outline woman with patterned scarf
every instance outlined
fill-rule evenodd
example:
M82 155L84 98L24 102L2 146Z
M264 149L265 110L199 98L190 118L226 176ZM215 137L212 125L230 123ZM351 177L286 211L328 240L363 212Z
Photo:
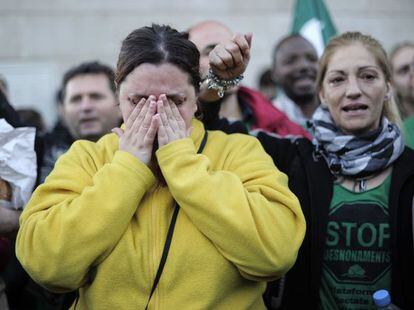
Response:
M391 76L386 54L380 43L372 37L356 32L348 32L332 40L326 48L320 62L317 85L322 104L315 113L311 126L314 136L313 142L302 138L294 140L283 139L263 132L256 133L258 138L279 169L288 175L290 189L298 196L307 221L307 233L296 263L282 281L270 283L264 297L270 309L374 309L372 293L380 289L389 289L394 303L405 309L414 309L413 201L414 189L414 152L405 147L399 126L400 120L391 90Z
M357 32L348 32L332 40L326 48L320 62L317 84L321 105L315 113L311 126L314 137L312 142L302 139L291 142L260 133L258 137L279 168L289 175L289 186L300 200L307 222L307 233L296 264L285 278L283 293L278 289L282 302L282 308L301 309L306 305L306 309L374 309L372 293L382 288L390 291L394 303L405 309L414 309L413 285L414 281L413 219L414 171L414 152L405 147L399 126L400 120L392 95L390 71L385 51L378 41L371 37ZM269 305L276 301L274 289L281 284L269 286L267 294Z

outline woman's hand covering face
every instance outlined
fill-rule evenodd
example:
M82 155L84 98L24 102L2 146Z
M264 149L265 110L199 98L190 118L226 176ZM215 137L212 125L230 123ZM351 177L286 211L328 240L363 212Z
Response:
M119 149L130 153L147 165L150 163L154 145L155 138L158 137L158 143L159 147L163 146L173 141L187 137L190 135L192 128L186 128L186 124L179 111L175 103L170 101L165 94L161 94L158 99L152 95L147 98L140 99L125 124L125 129L115 128L112 131L119 136Z
M142 98L136 105L125 124L125 129L115 128L112 131L119 136L119 149L130 153L147 165L149 164L152 155L153 143L157 133L158 127L158 123L155 117L156 113L156 100L155 96L150 96L147 98Z
M157 102L157 114L155 117L158 123L158 142L160 147L161 147L173 141L184 138L188 137L190 135L192 128L186 128L186 124L179 111L177 107L174 103L167 99L166 95L162 94L159 98Z

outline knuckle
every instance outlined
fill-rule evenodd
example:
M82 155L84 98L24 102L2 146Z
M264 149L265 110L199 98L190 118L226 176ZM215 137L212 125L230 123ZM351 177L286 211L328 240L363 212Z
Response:
M227 46L226 45L226 50L227 50L232 53L234 54L239 52L239 48L236 44L232 44Z

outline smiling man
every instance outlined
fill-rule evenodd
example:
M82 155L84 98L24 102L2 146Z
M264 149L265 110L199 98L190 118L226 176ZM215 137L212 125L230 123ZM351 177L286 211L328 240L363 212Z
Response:
M277 96L273 103L275 107L282 111L288 116L290 120L306 128L306 121L310 119L318 105L315 94L316 90L315 85L318 62L317 52L311 43L297 33L286 37L279 41L275 47L273 54L272 76L278 87Z
M45 135L44 140L44 153L41 171L41 181L42 183L53 168L58 157L68 149L73 141L80 139L86 139L94 142L104 135L110 132L112 128L117 127L121 121L121 117L115 94L114 73L110 67L96 61L91 62L85 62L73 67L66 72L63 77L61 87L57 98L61 120L56 126L52 132Z

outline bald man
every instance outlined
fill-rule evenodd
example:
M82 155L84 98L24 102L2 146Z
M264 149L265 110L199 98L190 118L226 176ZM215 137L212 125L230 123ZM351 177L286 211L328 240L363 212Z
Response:
M210 102L214 101L219 104L219 116L232 122L237 121L241 121L246 125L249 130L256 129L261 129L278 134L282 136L291 135L308 136L307 132L300 127L289 120L287 116L274 107L266 97L260 93L244 86L237 86L227 91L222 99L210 92L207 94L202 92L200 98L202 102ZM209 57L211 51L219 44L223 45L223 49L228 49L229 53L235 53L237 48L232 42L239 40L238 35L234 35L230 29L221 23L214 21L204 21L192 27L189 31L189 39L196 45L200 52L200 68L203 79L207 76L211 60ZM244 35L249 44L251 43L251 35ZM220 76L224 79L230 79L234 77L230 73L228 77ZM245 56L247 59L250 55L250 45L249 50Z

